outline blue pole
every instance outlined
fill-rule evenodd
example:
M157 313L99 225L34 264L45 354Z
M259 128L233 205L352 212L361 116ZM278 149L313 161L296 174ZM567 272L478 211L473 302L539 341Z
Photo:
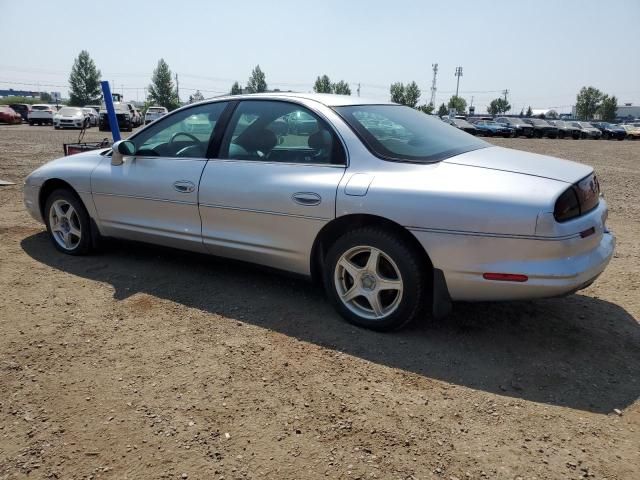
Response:
M112 133L113 141L115 142L121 140L121 136L113 102L113 100L108 81L101 81L102 90L105 103L108 115L110 128Z

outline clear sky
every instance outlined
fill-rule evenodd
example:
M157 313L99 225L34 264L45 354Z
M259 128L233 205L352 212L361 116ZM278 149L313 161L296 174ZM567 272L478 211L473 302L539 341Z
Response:
M446 1L392 0L339 0L139 1L58 1L0 0L2 42L0 46L0 88L58 90L66 96L69 70L80 49L87 49L105 78L112 82L112 90L123 91L127 99L142 101L153 70L161 56L179 76L182 100L199 88L206 98L228 92L234 79L244 85L256 63L265 71L269 87L309 92L317 75L326 73L334 81L342 79L350 83L354 96L359 82L362 96L387 100L390 83L416 81L422 90L422 102L429 102L433 63L439 63L436 104L446 101L456 89L455 66L463 66L459 93L483 112L489 102L507 88L514 113L525 107L569 110L581 85L591 85L618 97L619 103L640 104L640 0L554 0L516 1L468 0Z

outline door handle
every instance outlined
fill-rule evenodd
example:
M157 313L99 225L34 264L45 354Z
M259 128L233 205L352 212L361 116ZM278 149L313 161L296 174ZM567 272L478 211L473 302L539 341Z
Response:
M195 189L195 184L190 181L186 181L182 180L184 181L177 181L173 183L173 188L177 191L181 193L190 193L194 191Z
M321 197L319 194L312 192L297 192L292 195L292 199L294 202L304 206L313 206L321 204Z

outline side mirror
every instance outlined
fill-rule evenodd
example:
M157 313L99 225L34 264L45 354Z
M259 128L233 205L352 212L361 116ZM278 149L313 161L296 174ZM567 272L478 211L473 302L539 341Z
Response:
M113 144L112 151L111 164L116 166L122 164L124 160L123 156L130 156L135 154L136 147L134 143L130 141L126 140L122 140Z

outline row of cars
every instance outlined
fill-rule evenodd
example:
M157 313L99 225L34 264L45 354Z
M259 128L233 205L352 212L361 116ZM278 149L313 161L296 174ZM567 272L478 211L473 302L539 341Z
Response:
M474 135L491 136L501 136L506 138L523 136L530 138L559 138L588 139L614 139L619 140L640 138L640 123L618 125L606 122L593 122L554 120L546 120L538 118L504 117L452 117L444 116L441 120Z
M109 120L105 105L87 105L83 107L75 107L44 104L11 104L9 105L0 105L0 122L15 124L26 122L30 125L53 125L55 129L66 128L88 128L94 126L98 126L100 130L106 131L110 130ZM113 102L120 130L129 131L143 124L147 124L168 113L166 108L157 106L149 107L144 115L131 103L119 102Z

